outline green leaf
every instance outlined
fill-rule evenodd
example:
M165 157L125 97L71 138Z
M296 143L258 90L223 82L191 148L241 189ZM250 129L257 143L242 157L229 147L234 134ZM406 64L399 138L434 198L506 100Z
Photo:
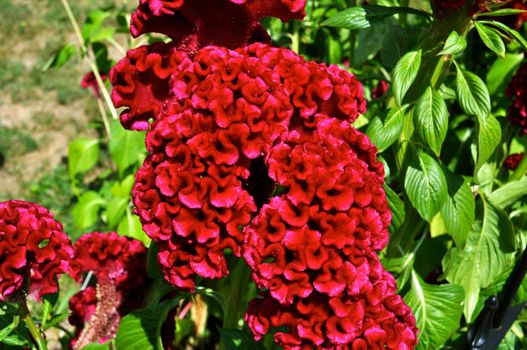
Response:
M134 311L123 318L120 323L115 340L116 349L137 350L162 350L163 348L160 335L161 327L165 321L170 311L178 304L181 299L186 297L186 295L179 295L178 297Z
M96 223L98 218L98 213L101 208L106 202L97 192L91 191L83 193L81 197L79 198L79 202L75 204L72 210L72 213L75 226L82 230L90 227Z
M417 76L421 63L421 50L417 51L412 51L405 54L399 61L394 68L392 76L392 87L396 101L401 106L405 95Z
M524 57L523 53L507 53L504 58L499 58L492 64L486 77L487 86L490 94L500 93L505 91L505 86L510 80L513 74L516 69L522 62Z
M61 47L59 51L52 57L50 59L43 67L43 71L46 71L51 68L60 68L70 60L73 56L77 54L77 47L72 44L66 44Z
M483 220L476 222L469 234L464 248L457 247L450 250L443 261L443 269L449 282L463 286L465 292L464 313L469 323L473 321L474 314L479 298L480 290L488 287L513 263L514 247L514 234L511 222L504 212L494 206L482 194L483 206Z
M476 21L475 24L478 33L480 37L487 47L500 56L503 57L505 56L505 45L497 30L493 28L487 26L482 23Z
M413 311L419 331L418 338L419 342L415 350L432 350L441 349L445 343L454 333L459 328L462 311L461 306L464 296L463 288L454 284L432 285L426 283L414 272L412 272L412 278L411 289L405 297L405 301Z
M372 142L378 149L381 153L394 143L400 136L403 126L404 117L408 106L403 106L401 107L395 107L390 110L384 118L376 117L371 120L366 131L366 133Z
M485 117L490 113L491 108L490 97L487 88L482 80L474 74L468 71L463 70L456 64L457 73L456 76L456 88L459 102L461 107L467 114Z
M113 231L123 219L126 219L125 216L126 209L129 203L129 199L118 197L112 197L108 203L106 211L106 216L109 228Z
M410 152L411 157L409 166L406 173L405 178L404 187L411 203L422 218L429 222L437 214L447 198L447 184L445 176L441 167L436 160L422 150Z
M146 245L150 244L150 239L145 233L142 229L141 223L138 217L132 214L128 207L125 216L119 224L117 231L120 235L131 237L141 241Z
M406 216L405 211L404 203L399 197L388 185L384 184L383 186L392 215L392 219L390 227L390 232L395 232L404 222Z
M527 11L518 9L509 8L505 8L503 9L499 9L495 11L478 13L477 17L489 17L504 16L515 15L525 13L527 13Z
M447 106L443 98L439 92L434 90L430 87L428 87L416 103L414 117L415 128L420 138L433 150L435 154L439 156L442 144L446 136L448 125L448 111Z
M455 55L464 51L467 45L467 41L464 37L459 35L456 31L452 31L446 40L443 49L436 55Z
M102 344L96 343L92 343L87 345L82 348L82 350L110 350L110 342L109 342Z
M451 172L445 169L445 172L448 185L448 195L440 211L444 221L445 226L448 232L453 238L457 246L462 247L464 246L468 234L475 220L475 199L468 184L462 177Z
M499 208L504 209L520 200L523 196L527 195L527 177L523 177L522 179L514 181L509 182L502 186L497 189L489 195L489 200L493 203Z
M146 152L145 143L145 135L143 132L129 131L124 129L118 120L112 122L111 126L112 136L109 146L111 155L113 160L117 166L120 174L124 173L126 169L133 165L139 165L144 159Z
M522 46L524 50L527 50L527 40L517 31L500 22L491 20L492 21L483 20L477 22L481 23L494 26L500 29L507 34L510 38L515 40Z
M68 161L70 177L74 179L77 174L81 174L86 172L95 166L99 158L99 141L95 139L83 138L78 138L69 143L68 148Z
M97 9L90 12L87 19L82 28L82 36L84 40L89 43L97 41L92 39L98 35L101 30L102 25L106 19L110 16L109 12Z
M478 159L477 157L476 171L489 159L496 149L499 144L501 140L501 128L500 124L496 118L489 114L486 118L478 116L477 131Z
M251 335L246 331L238 329L228 329L218 328L222 342L225 346L225 349L230 350L265 350L264 344L254 342Z
M422 16L430 20L430 16L428 13L411 8L405 7L400 7L372 5L363 5L350 8L338 13L322 22L320 26L325 26L336 27L354 30L367 28L371 26L374 22L382 20L397 13L412 14Z

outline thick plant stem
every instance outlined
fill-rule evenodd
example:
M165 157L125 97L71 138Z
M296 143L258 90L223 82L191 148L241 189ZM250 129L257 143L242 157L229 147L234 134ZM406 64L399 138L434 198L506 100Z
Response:
M34 341L37 346L38 350L47 350L47 347L45 339L42 336L39 329L35 324L27 306L25 298L21 298L18 302L20 316L24 321Z
M61 1L71 23L78 40L81 51L88 59L90 67L94 75L98 85L100 91L107 106L111 113L113 119L119 119L118 114L114 106L108 91L102 79L101 75L97 66L95 58L93 54L86 44L83 37L79 26L74 16L70 6L67 0L61 0ZM110 122L104 121L105 117L107 119L106 115L102 115L103 121L106 126ZM110 133L108 136L111 137Z

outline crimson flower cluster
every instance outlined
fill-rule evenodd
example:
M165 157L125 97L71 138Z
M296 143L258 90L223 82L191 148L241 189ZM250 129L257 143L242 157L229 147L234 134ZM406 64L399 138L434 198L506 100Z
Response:
M523 153L518 153L509 155L503 163L504 167L510 170L515 170L518 166L520 162L523 158L524 157L524 153L522 152Z
M511 124L519 128L519 134L523 135L527 134L527 64L523 64L519 69L512 79L507 88L506 95L512 102L512 103L508 111L508 117Z
M120 236L116 232L106 233L93 232L82 236L74 245L77 265L73 275L80 281L87 272L92 272L96 279L95 286L91 285L73 296L69 301L71 313L69 320L76 328L76 336L72 343L76 349L81 348L91 342L103 342L114 337L121 317L132 310L141 306L144 295L140 292L145 290L147 285L146 258L147 251L142 242L128 237Z
M84 75L82 80L81 83L81 87L85 89L91 90L91 91L96 98L101 98L101 94L99 86L95 76L93 72L89 72ZM104 74L101 74L101 79L104 81L108 79L108 75Z
M46 209L34 203L15 200L0 203L0 300L4 301L15 293L28 292L39 298L46 294L54 293L58 291L57 279L59 275L64 274L70 271L74 251L68 237L63 231L62 224L55 220L52 214Z
M391 216L383 189L383 166L376 159L376 150L367 137L350 125L366 108L362 86L354 76L340 68L306 61L292 51L268 46L257 20L268 14L287 19L302 15L305 1L285 0L236 0L208 2L197 9L194 1L142 1L133 16L131 28L134 36L152 30L169 35L173 41L132 49L111 71L112 97L116 107L125 107L120 120L127 129L147 130L146 145L149 155L137 174L132 196L144 230L159 245L158 261L166 280L184 290L193 291L195 277L220 278L228 273L224 250L244 257L252 269L256 284L266 291L250 305L246 320L257 340L277 326L289 329L275 334L275 341L287 349L352 347L356 349L412 349L416 343L415 319L396 291L394 278L383 269L375 252L386 246ZM213 21L203 9L205 5L215 9Z
M304 7L307 0L205 0L201 1L183 0L140 0L140 5L132 15L131 24L131 33L135 37L148 32L155 32L165 34L171 38L175 46L188 52L195 51L210 44L234 49L253 42L270 42L269 36L258 20L270 16L277 17L285 21L292 18L301 19L305 16Z

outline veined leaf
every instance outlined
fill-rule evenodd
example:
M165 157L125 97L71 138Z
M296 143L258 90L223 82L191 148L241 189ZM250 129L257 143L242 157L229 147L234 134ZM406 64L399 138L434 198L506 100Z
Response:
M410 164L407 170L405 178L404 187L411 203L422 218L429 222L431 221L435 214L437 214L447 198L447 184L445 176L441 167L436 160L426 153L420 150L416 152L411 152L411 157Z
M135 350L162 350L163 348L160 336L161 328L169 313L185 295L180 295L178 297L134 311L123 318L120 323L115 340L115 345L117 349Z
M489 195L489 200L493 203L499 208L503 209L517 202L521 198L527 194L527 177L523 177L522 179L516 181L512 181L504 185L497 189Z
M416 103L414 118L415 126L417 133L422 140L433 150L436 155L440 154L442 144L446 136L448 125L448 111L447 106L443 98L439 92L434 90L430 87L428 87Z
M405 297L405 301L413 311L419 331L418 337L419 342L415 350L431 350L440 349L459 327L462 311L461 305L464 298L463 287L454 284L432 285L425 283L413 270L411 281L411 289Z
M519 42L519 44L524 48L522 49L527 50L527 40L517 31L500 22L492 20L491 21L483 20L477 22L481 23L494 26L500 29L507 34L510 38L515 40Z
M126 169L131 166L142 162L146 154L145 141L145 135L143 132L139 132L126 130L121 126L120 122L116 120L112 122L111 126L112 136L109 146L111 155L113 160L117 166L120 174L123 174Z
M490 97L487 88L484 83L479 77L472 73L462 69L456 64L457 73L456 76L456 87L459 103L461 107L467 114L485 117L490 113L491 108Z
M99 158L99 141L95 139L83 138L77 138L69 143L68 148L68 161L70 177L73 178L78 174L86 172L95 166Z
M463 286L465 291L464 314L468 321L472 323L479 296L480 290L489 287L503 271L510 267L513 262L514 242L514 234L512 225L506 214L491 203L482 195L483 205L483 221L477 221L468 235L464 249L457 247L450 250L443 260L443 269L449 282Z
M395 232L404 222L406 214L405 213L404 203L398 196L390 187L385 184L383 187L386 194L387 199L390 209L392 213L392 219L390 227L390 232Z
M444 220L445 226L449 234L453 237L454 241L458 247L463 247L465 243L468 234L475 220L475 199L468 185L462 177L451 172L445 169L445 172L448 185L448 195L441 209L441 213Z
M499 9L495 11L489 12L483 12L478 14L477 17L490 17L505 16L516 15L524 13L526 13L527 11L518 9L509 8L505 8L503 9Z
M456 31L452 31L446 40L443 49L436 55L454 55L464 51L467 45L467 41L464 37L459 35Z
M88 191L83 193L81 197L79 198L79 202L74 205L72 212L74 222L75 226L82 230L88 228L93 225L97 222L98 215L99 209L107 202L96 192L92 191Z
M400 136L403 126L404 117L408 106L403 106L401 107L395 107L390 110L383 120L379 117L373 118L368 125L366 133L372 142L378 149L379 152L382 152L392 145Z
M362 29L370 27L372 23L382 20L397 13L412 14L422 16L430 20L430 16L428 13L411 8L405 7L391 7L376 5L363 5L361 6L353 7L340 12L322 22L320 26L326 26L343 28L355 30L358 29Z
M477 116L478 123L477 124L477 135L478 155L476 167L476 171L489 159L494 152L496 148L499 144L501 140L501 128L500 124L495 117L489 114L488 116L484 117Z
M401 106L405 95L417 76L421 63L421 50L416 51L412 51L405 54L399 61L394 68L392 76L392 87L396 101Z
M505 56L505 45L497 30L493 28L489 27L484 24L480 22L476 21L475 26L480 37L487 47L500 56L503 57Z

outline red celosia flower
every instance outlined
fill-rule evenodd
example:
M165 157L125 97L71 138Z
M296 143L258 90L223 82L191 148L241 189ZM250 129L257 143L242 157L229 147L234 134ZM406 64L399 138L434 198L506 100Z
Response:
M520 128L519 134L522 135L527 134L527 64L523 64L512 79L508 86L506 94L509 99L512 100L512 104L509 108L508 113L508 117L512 125Z
M156 120L145 141L151 154L137 174L133 195L135 204L146 233L160 244L159 260L168 280L181 288L192 289L195 274L210 278L219 278L228 273L222 251L228 247L238 256L244 237L241 229L249 223L258 203L248 191L257 173L250 168L263 161L273 145L293 125L311 125L316 115L321 113L351 121L366 110L362 87L352 75L333 66L329 67L306 61L290 51L257 44L235 51L216 47L204 48L191 58L171 47L162 44L148 50L141 47L127 56L147 55L132 61L128 58L120 62L112 72L112 80L116 85L113 95L118 105L131 107L122 116L124 125L137 129L148 128L148 119ZM151 78L161 86L169 87L155 97L153 89L138 88L140 94L126 94L122 91L131 91L140 74L135 67L141 62L155 62L150 57L160 58L152 68L140 70L155 74L156 67L174 67L170 78L160 74ZM136 105L152 99L157 101L146 115L138 111ZM162 57L167 57L168 64L162 63ZM163 52L164 56L159 55L153 51Z
M96 98L100 98L101 94L100 89L94 74L93 72L89 72L84 75L84 76L81 82L81 86L85 89L90 89ZM108 76L105 74L101 74L101 79L104 81L108 79Z
M78 266L75 276L79 280L85 272L92 271L96 278L96 287L89 287L85 290L78 293L70 300L70 307L72 311L70 322L77 327L76 332L76 338L73 342L75 349L79 349L91 342L103 342L114 337L121 317L142 304L143 294L139 291L144 291L147 283L146 260L147 251L143 243L132 238L120 236L116 233L100 233L96 232L82 236L75 244L76 261Z
M518 166L520 162L523 158L524 157L524 153L522 152L523 153L512 154L508 156L503 165L506 166L504 167L511 170L515 170Z
M385 81L384 80L380 80L372 91L372 97L373 99L377 99L381 97L386 93L389 88L389 84Z
M258 40L254 35L261 28L255 21L270 14L285 20L302 13L305 1L266 0L207 0L199 5L183 0L142 1L132 20L134 36L150 30L165 33L174 40L168 44L160 43L132 50L111 71L112 97L117 107L126 107L120 118L125 128L147 131L146 144L149 155L138 172L132 195L143 229L159 246L158 260L165 279L184 290L194 290L194 277L219 278L228 273L224 250L228 249L236 256L244 255L259 286L267 289L264 299L253 301L246 318L256 338L261 338L271 327L288 326L290 330L278 333L274 340L287 349L334 348L351 345L356 349L412 349L416 343L415 320L396 292L394 278L384 271L375 252L386 246L391 216L383 189L383 166L376 159L376 150L367 137L349 125L365 110L362 86L353 75L339 68L306 61L292 51L249 42Z
M206 0L202 1L182 0L140 0L140 5L132 15L131 24L131 31L134 37L147 32L158 32L170 36L177 47L188 52L194 51L209 45L223 46L232 49L240 47L252 42L270 42L269 36L258 20L269 16L278 17L285 21L292 18L301 19L305 16L304 7L307 0Z
M62 224L56 221L48 210L34 203L15 200L0 203L0 300L4 301L10 296L20 291L33 293L39 298L43 295L58 292L57 277L61 274L69 272L72 257L74 252L69 239L63 231Z
M258 341L273 328L286 326L288 331L278 331L274 336L276 342L285 348L293 350L308 349L369 349L377 350L390 349L413 349L417 343L415 319L401 297L396 294L395 282L392 276L384 271L375 253L353 259L353 264L358 262L367 267L366 271L347 277L351 280L355 277L360 279L360 283L332 296L316 292L290 305L281 304L267 293L252 301L249 305L245 320Z

